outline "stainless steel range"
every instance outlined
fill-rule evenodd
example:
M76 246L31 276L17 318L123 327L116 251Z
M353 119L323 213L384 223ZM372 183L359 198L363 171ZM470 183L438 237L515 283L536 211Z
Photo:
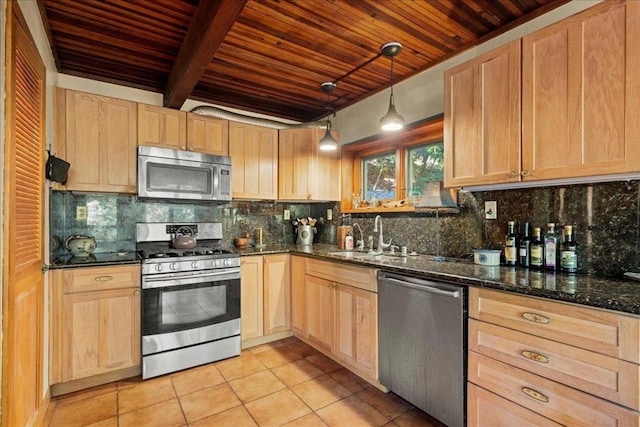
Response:
M222 227L220 223L138 223L136 227L137 250L142 260L142 377L145 379L230 357L239 355L241 350L240 291L240 264L238 255L221 247ZM184 249L176 249L171 246L179 230L182 234L186 229L196 240L195 247Z

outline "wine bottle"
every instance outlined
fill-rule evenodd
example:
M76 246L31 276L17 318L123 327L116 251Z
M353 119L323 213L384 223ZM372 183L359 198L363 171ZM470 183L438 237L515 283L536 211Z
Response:
M578 268L578 262L577 249L578 245L573 234L573 227L568 225L564 227L565 239L561 246L561 271L569 273L573 273L577 272Z
M529 222L525 222L524 226L523 235L520 241L519 248L519 264L524 267L530 267L530 257L531 229L531 225Z
M555 231L555 223L547 223L547 232L544 237L545 250L545 254L544 267L548 270L557 270L558 266L559 255L560 249L560 236Z
M515 228L515 221L508 221L508 233L505 240L504 252L505 258L505 264L508 265L513 266L517 265L518 257L518 237Z
M530 264L531 268L541 269L544 265L544 243L541 238L541 227L533 227L533 237L530 244Z

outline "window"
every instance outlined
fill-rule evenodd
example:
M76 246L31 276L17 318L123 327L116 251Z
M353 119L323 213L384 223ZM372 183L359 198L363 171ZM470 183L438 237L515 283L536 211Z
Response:
M346 145L342 147L343 193L341 207L342 212L369 210L384 211L412 211L414 203L420 198L427 182L440 181L444 180L444 156L442 116L435 119L423 122L406 129L398 134L381 137L374 137L368 140ZM351 188L351 194L345 194Z

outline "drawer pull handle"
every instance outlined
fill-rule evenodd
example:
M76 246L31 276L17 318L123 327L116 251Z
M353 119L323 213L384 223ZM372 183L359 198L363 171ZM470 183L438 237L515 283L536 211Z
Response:
M541 363L548 363L549 361L548 357L545 356L541 354L531 351L527 350L523 350L521 353L523 357L524 357L530 360Z
M93 280L96 281L100 282L104 282L108 281L113 280L113 276L108 276L104 275L106 276L98 276Z
M522 313L522 317L526 320L536 323L542 324L546 324L550 323L550 319L547 317L543 316L539 314L528 312Z
M549 398L543 394L539 392L528 387L522 387L522 390L525 394L534 399L544 403L548 403L549 402Z

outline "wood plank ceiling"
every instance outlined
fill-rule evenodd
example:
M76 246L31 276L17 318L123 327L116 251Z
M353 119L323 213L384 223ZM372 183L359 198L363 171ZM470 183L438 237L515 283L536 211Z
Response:
M314 120L326 116L328 109L336 111L389 87L390 60L380 54L381 46L390 41L398 41L404 46L394 63L394 83L404 80L454 55L563 4L569 0L135 0L38 0L39 5L59 72L161 93L166 107L179 108L187 98L298 121ZM319 89L324 81L336 82L337 88L329 97Z

